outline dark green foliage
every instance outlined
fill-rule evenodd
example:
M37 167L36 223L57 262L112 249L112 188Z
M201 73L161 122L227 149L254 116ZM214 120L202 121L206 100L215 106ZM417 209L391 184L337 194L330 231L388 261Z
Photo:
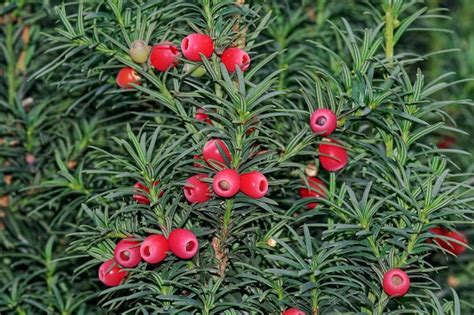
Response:
M463 80L473 73L464 69L458 82L442 67L441 50L454 47L449 43L438 46L426 41L451 28L442 23L449 14L438 8L438 4L396 0L370 1L252 1L241 6L231 1L150 1L92 0L63 3L55 7L33 1L1 7L2 21L1 49L0 114L2 201L0 313L98 314L103 313L152 314L279 314L288 307L298 307L310 314L467 314L473 311L472 296L447 288L445 277L452 272L472 276L472 249L457 258L428 240L434 236L428 229L438 226L460 230L473 221L472 174L465 173L473 159L462 148L438 148L434 143L443 134L462 135L473 126L455 125L450 117L452 108L470 106L471 93ZM208 33L215 39L216 53L234 43L249 51L252 61L249 71L229 74L216 55L202 62L207 74L197 79L183 69L184 61L164 74L134 63L127 54L131 42L140 38L150 45L167 40L179 45L184 35L194 32ZM223 138L232 153L231 167L243 173L259 169L270 181L269 195L257 201L241 194L231 199L214 198L205 204L189 205L181 192L186 178L204 172L211 183L215 170L210 165L194 166L195 157L210 138ZM143 263L129 271L129 278L119 287L104 288L97 279L98 264L112 257L115 243L130 235L140 240L152 233L168 234L178 226L194 230L201 244L197 257L184 262L171 255L157 267ZM318 145L325 140L313 134L308 126L309 114L321 106L332 109L338 116L338 131L331 136L350 152L350 164L340 172L330 173L320 169L318 175L328 186L326 199L299 199L298 188L307 185L304 170L309 162L319 167ZM393 267L406 270L413 284L404 298L388 298L380 285L384 273ZM115 76L122 66L133 67L142 78L141 85L122 91L115 84ZM147 186L150 205L137 204L132 197L137 180ZM205 108L214 124L207 125L192 118L198 108ZM25 25L31 25L29 41L20 38ZM25 71L17 67L22 51L26 53ZM308 211L306 204L317 201L320 206ZM30 96L34 105L24 105ZM472 283L461 284L472 291Z

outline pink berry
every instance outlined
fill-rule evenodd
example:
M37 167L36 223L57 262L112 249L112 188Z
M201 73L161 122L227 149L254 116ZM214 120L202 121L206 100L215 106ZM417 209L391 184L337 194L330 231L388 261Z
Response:
M331 110L323 108L324 109L318 109L313 112L310 117L310 126L313 132L319 135L323 136L327 136L333 133L336 128L337 124L337 118L335 114Z
M262 173L255 171L248 173L240 175L240 191L252 198L258 199L264 197L268 190L268 181L266 177Z
M208 124L212 124L212 122L205 110L201 108L200 108L196 110L195 119L197 120Z
M297 308L291 308L286 310L281 314L284 315L306 315L306 313Z
M170 69L175 67L178 63L179 53L179 49L170 42L165 42L155 45L152 49L150 55L150 63L153 67L159 71L164 72Z
M340 144L335 140L331 139L326 139L326 142L319 144L319 160L322 167L326 170L330 172L334 172L340 170L346 166L348 162L348 154L346 149Z
M251 59L247 53L243 50L239 48L228 48L222 53L221 60L228 72L232 73L235 72L237 67L239 67L243 73L245 71L249 68Z
M226 170L219 171L214 177L212 186L215 193L222 197L228 198L233 196L239 192L240 186L240 177L237 171L230 169L224 169Z
M178 257L182 259L189 259L196 255L199 248L199 244L197 239L195 235L192 231L185 229L176 229L171 232L169 236L169 245L172 252Z
M144 261L151 264L155 264L159 263L165 259L167 255L170 250L169 242L164 236L159 234L154 234L156 235L151 235L145 238L140 247L140 254Z
M140 243L132 239L128 238L129 239L123 239L116 244L114 251L114 260L118 263L123 267L127 268L131 268L135 267L139 264L141 260L140 251Z
M209 165L218 164L221 166L225 166L226 164L224 157L219 149L220 148L230 163L232 159L230 152L226 144L222 140L218 139L210 139L206 144L203 149L202 155L204 159Z
M193 155L193 158L195 161L193 164L194 167L197 168L204 168L204 166L201 162L202 160L202 156L200 155Z
M210 58L214 51L214 44L212 39L209 35L201 34L191 34L185 37L182 41L181 45L181 49L183 54L188 60L195 61L201 61L201 57L200 54L203 54L206 58Z
M299 189L299 194L302 199L307 198L325 198L326 196L326 192L327 188L323 181L315 177L308 177L307 179L309 187L310 188L303 187ZM319 203L315 202L307 204L307 208L312 209L316 207Z
M406 294L410 287L410 280L406 272L400 269L391 269L384 274L383 279L383 289L387 295L397 297L401 297Z
M191 177L187 180L183 188L185 197L189 203L202 203L208 201L210 198L210 184L200 180L208 177L204 174L199 174Z
M118 286L126 276L127 272L121 269L118 265L113 259L109 259L101 264L99 268L98 275L100 281L107 286L111 287L114 286Z
M150 204L150 200L144 195L143 196L143 192L149 193L150 192L148 188L146 186L139 182L135 183L134 187L138 193L133 195L133 199L137 202L141 204L145 204L149 205ZM153 185L156 186L158 185L160 181L158 180L154 182ZM162 191L160 194L160 196L162 196L164 192Z

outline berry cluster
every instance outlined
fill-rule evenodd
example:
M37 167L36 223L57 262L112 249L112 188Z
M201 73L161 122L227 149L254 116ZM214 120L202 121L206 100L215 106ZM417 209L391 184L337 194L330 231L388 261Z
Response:
M461 255L466 249L468 245L467 237L461 232L457 231L452 231L442 227L436 227L429 230L432 234L441 236L444 238L436 237L426 240L430 243L435 243L445 250L457 256ZM407 293L410 287L410 280L406 272L400 269L391 269L384 274L382 284L383 282L383 288L386 294L393 297L402 297Z
M337 124L337 117L334 112L325 108L314 110L310 117L309 123L312 131L316 134L325 137L319 147L319 160L321 165L326 171L335 172L344 168L348 162L348 155L347 151L338 141L326 137L330 135L336 130ZM327 187L321 179L316 178L317 172L317 167L313 164L309 164L305 170L307 177L308 185L299 189L299 195L301 199L310 198L326 198ZM314 209L318 204L317 202L313 202L306 205L307 209Z
M257 199L264 197L268 190L268 180L261 172L255 171L243 174L239 174L236 170L225 167L232 159L230 152L226 144L220 139L211 139L206 144L203 149L202 155L206 163L210 166L216 168L224 168L216 173L212 181L212 189L217 196L228 198L235 196L239 191L252 198ZM199 174L191 177L187 180L183 188L186 199L191 203L201 203L206 202L211 199L211 187L207 182L202 180L208 177L204 174Z
M201 62L203 56L207 59L211 57L214 52L214 43L212 39L209 35L195 33L186 36L182 41L180 46L181 50L171 42L165 41L150 47L142 40L137 40L132 43L129 52L131 59L138 64L142 64L148 61L153 68L160 72L165 72L177 66L182 54L188 61L195 62ZM228 72L233 73L239 67L241 71L245 71L249 68L251 59L247 53L243 49L235 47L229 47L224 50L220 56L221 60ZM116 78L117 85L122 88L127 89L140 84L141 77L131 67L124 67L119 72ZM206 72L200 67L196 68L190 67L190 63L186 63L185 67L185 71L189 72L194 76L201 76Z
M324 138L322 143L319 146L319 160L322 167L329 172L339 171L347 165L348 161L348 154L346 149L336 140L328 138ZM330 109L316 109L310 116L310 127L313 132L324 137L331 135L336 130L337 124L337 116Z
M116 245L114 251L114 258L106 261L99 267L99 278L101 282L108 286L118 286L126 276L128 272L121 268L134 268L140 263L142 259L147 263L152 264L157 264L165 260L170 250L177 257L183 259L189 259L195 256L198 250L199 246L198 240L192 231L185 229L175 229L169 235L168 239L164 236L160 234L156 234L150 235L144 239L141 243L133 238L128 238L120 240Z

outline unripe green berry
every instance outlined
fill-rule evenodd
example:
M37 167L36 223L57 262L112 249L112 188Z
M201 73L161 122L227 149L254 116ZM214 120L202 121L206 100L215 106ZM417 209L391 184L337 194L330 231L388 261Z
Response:
M137 63L143 63L147 61L150 49L149 48L143 40L135 40L131 45L129 52L129 54L133 61Z
M189 74L193 77L202 77L206 72L206 70L204 66L202 65L197 66L192 64L186 63L184 66L184 71L187 73L191 73Z

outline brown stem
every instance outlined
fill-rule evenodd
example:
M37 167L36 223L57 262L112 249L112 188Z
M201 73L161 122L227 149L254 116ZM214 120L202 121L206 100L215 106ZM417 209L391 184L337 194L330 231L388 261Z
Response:
M218 272L220 277L224 277L225 273L228 263L228 251L225 247L225 246L218 237L214 237L211 244L214 250L216 259L218 264ZM223 236L222 234L221 237Z
M236 22L233 28L234 32L238 33L237 39L236 39L235 43L234 43L236 47L243 48L245 47L247 27L246 26L241 29L240 28L240 23L241 15L239 14L237 15L236 16ZM245 0L236 0L235 2L237 6L243 6L245 2Z

